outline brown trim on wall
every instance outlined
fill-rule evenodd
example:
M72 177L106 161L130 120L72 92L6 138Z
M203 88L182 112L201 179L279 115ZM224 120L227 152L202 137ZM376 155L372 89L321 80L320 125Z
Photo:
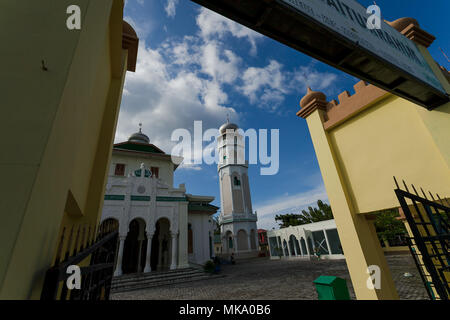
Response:
M370 84L365 83L363 80L354 85L355 93L354 95L350 95L348 91L345 91L338 96L339 104L334 100L328 104L327 119L324 123L324 129L329 130L356 114L362 111L374 103L392 95L388 92Z

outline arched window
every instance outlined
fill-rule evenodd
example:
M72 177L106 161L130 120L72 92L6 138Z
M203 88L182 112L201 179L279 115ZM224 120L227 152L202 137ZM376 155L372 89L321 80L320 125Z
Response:
M240 180L235 176L234 177L234 185L236 186L240 186L241 184Z

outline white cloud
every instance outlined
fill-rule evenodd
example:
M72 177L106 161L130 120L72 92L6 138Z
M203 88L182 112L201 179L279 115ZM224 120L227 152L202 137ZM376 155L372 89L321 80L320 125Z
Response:
M167 16L172 18L175 17L176 13L176 7L178 4L178 0L167 0L167 2L165 8L165 9Z
M215 78L210 78L202 76L201 66L196 63L196 56L191 60L182 57L181 51L187 54L195 53L195 46L187 44L185 49L180 49L179 42L168 42L156 49L146 47L145 40L140 43L136 72L127 74L122 104L116 136L116 142L126 140L130 134L137 131L139 121L143 123L143 132L149 136L152 144L153 143L169 154L176 143L169 140L174 129L185 128L193 132L192 128L195 120L202 120L204 130L211 128L217 128L225 121L227 113L231 113L235 119L239 118L235 110L226 106L229 97L223 90L221 81L232 81L229 77L218 71ZM180 62L180 58L187 64L182 67L175 65L174 61ZM178 55L173 55L174 51L178 51Z
M206 39L214 37L222 38L229 33L233 36L237 38L246 38L249 42L251 46L250 54L256 55L257 51L256 43L258 39L262 39L262 35L246 27L203 7L200 9L200 13L197 17L197 24L199 27L201 36Z
M318 71L311 66L303 66L293 71L285 70L283 65L275 60L271 60L265 67L250 67L245 70L241 77L243 84L239 90L249 99L250 103L254 104L273 112L277 111L279 106L283 103L285 95L294 93L304 94L308 85L315 90L321 90L328 91L337 79L337 75L332 73Z
M294 213L298 213L309 206L315 206L319 199L327 201L328 197L323 184L307 191L292 195L285 195L277 197L256 205L254 205L254 210L256 210L258 214L258 228L270 230L274 227L278 229L278 225L275 219L276 214Z

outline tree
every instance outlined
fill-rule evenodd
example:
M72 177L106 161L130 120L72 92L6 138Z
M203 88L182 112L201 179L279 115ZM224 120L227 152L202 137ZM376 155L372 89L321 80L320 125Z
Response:
M308 211L302 210L302 214L293 214L293 213L277 215L275 217L275 221L279 222L280 228L284 228L284 227L301 225L306 224L333 219L333 216L331 208L328 204L323 202L322 200L318 200L317 203L318 208L308 207Z
M218 234L222 233L220 231L219 216L217 215L215 216L213 216L212 219L215 227L214 234Z
M395 240L396 236L406 234L406 229L403 223L396 218L400 215L396 209L387 209L389 210L384 210L376 212L375 226L377 231L377 235L382 239L388 240Z
M280 223L279 224L280 228L282 228L290 226L295 226L300 224L300 216L299 214L295 214L289 213L291 214L285 214L277 215L275 216L275 220Z
M331 208L328 204L323 202L322 200L318 200L317 202L318 208L314 208L310 206L308 207L308 211L302 210L301 219L301 223L299 224L305 224L322 221L333 219L333 216Z

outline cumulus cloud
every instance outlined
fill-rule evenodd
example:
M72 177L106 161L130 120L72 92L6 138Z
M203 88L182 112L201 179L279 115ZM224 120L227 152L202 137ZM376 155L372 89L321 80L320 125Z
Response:
M258 39L262 39L264 37L262 35L244 26L237 23L214 12L208 9L202 7L196 21L200 29L200 33L202 37L207 39L214 37L222 38L228 34L229 34L237 38L242 38L246 39L250 43L251 47L250 53L255 56L257 52L257 43Z
M321 90L328 91L337 79L337 74L325 72L320 72L314 69L312 65L301 67L292 71L286 70L282 64L275 60L270 60L266 66L262 67L249 67L243 72L242 77L243 84L240 88L241 93L248 98L250 103L254 104L273 112L277 111L279 106L284 102L284 97L288 94L296 93L300 94L304 94L308 85L316 90Z
M236 123L240 123L240 114L231 107L230 95L243 95L247 97L250 104L264 107L271 111L276 110L283 103L285 95L300 90L305 90L308 84L315 88L322 89L328 86L336 79L336 75L317 72L310 66L291 71L284 70L283 65L274 59L270 60L266 66L260 67L248 66L242 58L226 45L223 37L227 34L237 38L246 38L251 44L252 48L256 51L256 41L262 36L206 9L201 8L197 17L197 24L200 30L197 34L183 37L167 38L161 45L150 47L145 40L150 28L144 22L135 20L130 17L126 18L139 34L140 42L136 73L127 73L115 142L125 141L130 134L137 131L139 122L143 122L143 130L150 138L152 142L169 154L177 143L171 140L172 132L180 127L193 131L194 120L202 120L204 130L219 127L229 115Z
M175 17L176 13L176 7L178 3L178 0L167 0L166 7L165 5L165 9L167 16L168 16L172 18Z

